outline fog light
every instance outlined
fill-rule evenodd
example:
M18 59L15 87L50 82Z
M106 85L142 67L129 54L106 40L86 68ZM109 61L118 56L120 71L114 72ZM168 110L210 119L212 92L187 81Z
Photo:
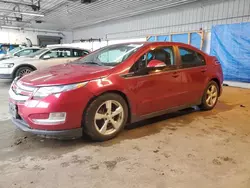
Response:
M51 113L49 114L49 118L45 119L32 119L32 120L35 124L42 125L55 125L65 123L66 119L66 112L58 112L56 113Z

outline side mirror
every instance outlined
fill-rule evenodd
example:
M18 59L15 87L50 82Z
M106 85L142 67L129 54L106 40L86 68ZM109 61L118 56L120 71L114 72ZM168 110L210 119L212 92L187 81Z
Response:
M52 58L48 55L46 55L42 57L44 58L42 59L46 60Z
M158 60L152 60L148 63L147 67L164 67L167 65L163 62Z

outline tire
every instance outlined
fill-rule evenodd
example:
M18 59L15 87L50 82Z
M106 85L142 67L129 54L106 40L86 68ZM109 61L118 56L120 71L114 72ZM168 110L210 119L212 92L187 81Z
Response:
M86 134L93 140L96 141L105 141L114 138L118 133L122 131L127 121L128 115L128 107L126 102L123 98L123 97L117 94L112 93L108 93L102 95L98 97L93 101L90 104L83 115L83 129Z
M33 71L35 70L33 69L32 68L27 66L23 66L23 67L18 68L15 73L14 75L14 79L15 78L19 76L21 77L32 72Z
M200 109L205 111L208 110L212 110L215 106L217 103L219 96L219 88L218 84L214 81L210 81L204 92L202 99L202 102L200 106L199 104ZM210 96L210 101L209 99Z

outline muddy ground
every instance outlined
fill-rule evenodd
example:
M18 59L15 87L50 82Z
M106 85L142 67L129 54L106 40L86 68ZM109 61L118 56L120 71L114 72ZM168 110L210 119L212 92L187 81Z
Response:
M196 187L209 188L250 188L250 90L236 88L224 87L224 93L215 109L208 112L201 112L195 109L191 109L155 118L128 126L118 137L110 141L102 143L94 143L87 139L82 139L66 141L47 139L24 133L16 129L9 120L7 94L9 83L0 83L0 187L5 188L9 187L26 188L83 187L108 188L106 187L123 188L133 187L140 188L192 188Z

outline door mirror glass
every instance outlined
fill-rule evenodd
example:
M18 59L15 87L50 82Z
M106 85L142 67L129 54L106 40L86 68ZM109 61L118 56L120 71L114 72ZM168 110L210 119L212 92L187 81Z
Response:
M45 55L43 58L44 60L52 58L48 55Z
M152 60L148 63L147 67L164 67L167 65L165 63L159 60Z

